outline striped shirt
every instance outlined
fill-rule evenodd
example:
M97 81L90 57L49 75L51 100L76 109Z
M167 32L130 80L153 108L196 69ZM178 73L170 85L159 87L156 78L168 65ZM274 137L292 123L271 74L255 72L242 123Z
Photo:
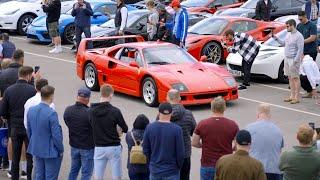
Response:
M280 39L276 40L283 46L285 46L285 57L294 59L294 61L300 61L303 54L304 44L304 38L302 34L296 30L293 31L295 32L289 32L286 36L285 41L281 41Z

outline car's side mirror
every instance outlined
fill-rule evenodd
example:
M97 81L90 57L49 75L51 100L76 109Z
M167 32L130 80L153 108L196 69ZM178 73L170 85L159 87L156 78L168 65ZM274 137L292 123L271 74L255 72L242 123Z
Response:
M131 61L129 64L129 66L137 68L139 68L139 66L137 62L135 61Z
M101 12L95 12L93 15L94 18L96 18L103 15Z
M267 28L262 31L262 35L263 37L267 36L272 33L273 29L274 28Z
M200 62L206 62L207 60L207 56L204 55L200 57Z
M216 3L212 6L217 9L218 7L222 7L223 6L222 3Z

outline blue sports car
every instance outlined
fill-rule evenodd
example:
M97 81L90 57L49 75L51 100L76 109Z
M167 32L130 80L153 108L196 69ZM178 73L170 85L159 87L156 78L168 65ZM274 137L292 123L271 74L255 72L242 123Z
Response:
M93 25L102 24L110 19L115 15L117 7L116 2L112 1L90 1L91 6L94 14L91 18L91 22ZM33 22L28 26L27 31L27 38L37 40L43 42L51 42L51 39L48 33L46 25L46 16L40 16L33 20ZM59 21L59 29L60 35L64 43L73 43L73 38L75 34L75 29L74 20L75 18L71 15L72 9L71 9L65 14L61 14ZM128 11L132 10L136 10L136 8L129 5L127 5Z

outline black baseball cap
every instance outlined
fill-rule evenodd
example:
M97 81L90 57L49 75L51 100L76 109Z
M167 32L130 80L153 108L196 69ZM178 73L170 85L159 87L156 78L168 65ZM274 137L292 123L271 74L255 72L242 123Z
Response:
M81 87L78 91L78 96L81 97L85 98L89 98L91 94L91 92L88 88L84 87Z
M249 131L245 130L241 130L237 133L236 138L236 142L240 145L250 145L251 143L251 135Z
M161 104L160 104L159 108L159 112L162 114L168 115L172 113L172 107L170 103L163 103Z

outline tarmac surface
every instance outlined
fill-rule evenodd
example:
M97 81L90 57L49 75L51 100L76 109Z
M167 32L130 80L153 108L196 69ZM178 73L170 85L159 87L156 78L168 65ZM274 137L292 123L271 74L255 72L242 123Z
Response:
M290 150L297 142L295 137L299 125L303 123L315 122L316 127L320 127L320 105L316 105L315 100L309 99L302 99L301 103L293 105L283 102L283 99L289 95L288 84L282 84L270 79L262 78L254 79L254 83L246 90L239 92L240 96L238 100L228 103L227 110L225 116L236 121L241 129L246 127L249 123L256 121L256 108L259 103L270 103L272 107L272 119L281 129L284 135L285 141L285 145L284 150ZM74 103L76 98L76 92L79 87L84 86L84 82L79 79L76 75L76 71L74 55L70 50L71 45L65 45L63 54L49 54L48 51L52 49L40 43L31 42L22 36L12 35L11 40L15 43L17 48L25 50L25 64L33 67L37 65L41 67L40 70L42 77L49 79L49 84L56 88L54 103L59 116L60 123L62 127L64 136L64 145L65 149L62 166L60 171L59 180L66 180L69 172L71 163L68 130L63 120L63 113L66 107ZM133 97L122 94L116 93L112 100L112 104L120 108L127 123L130 130L136 116L141 113L146 114L152 122L157 114L157 108L147 107L140 98ZM193 148L191 163L191 175L190 179L195 180L200 179L200 168L201 150ZM199 106L186 107L193 112L197 122L203 119L208 118L211 114L209 105L203 105ZM129 180L126 166L127 156L127 147L123 135L122 140L123 149L122 156L122 160L123 180ZM99 92L93 92L91 102L99 102ZM111 175L110 166L108 165L105 175L105 180L111 180ZM0 180L7 179L5 172L0 172Z

